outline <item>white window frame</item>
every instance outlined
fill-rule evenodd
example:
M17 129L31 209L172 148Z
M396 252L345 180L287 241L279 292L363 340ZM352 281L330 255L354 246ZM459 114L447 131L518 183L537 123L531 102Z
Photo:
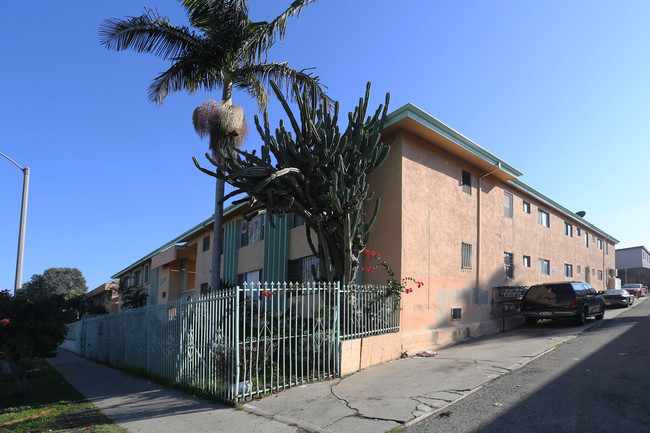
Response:
M540 275L550 275L550 261L545 259L538 259L538 271Z
M565 235L571 237L573 237L573 227L571 223L565 222Z
M571 264L565 264L565 277L572 278L573 276L573 265Z
M545 211L541 209L538 209L538 223L543 226L550 228L550 213Z

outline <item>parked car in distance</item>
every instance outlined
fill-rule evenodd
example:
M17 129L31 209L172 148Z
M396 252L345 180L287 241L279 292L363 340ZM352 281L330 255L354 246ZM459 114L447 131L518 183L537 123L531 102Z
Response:
M643 284L639 283L630 283L622 285L622 288L638 298L639 297L645 296L647 289Z
M634 303L635 295L633 295L626 290L622 289L614 289L612 290L608 290L602 293L606 306L623 306L627 308Z
M593 317L597 320L604 318L605 302L603 296L599 295L593 287L588 284L580 282L555 282L557 283L538 284L530 287L520 302L520 313L525 319L527 326L534 326L538 320L547 319L574 318L579 325L585 324L587 317Z

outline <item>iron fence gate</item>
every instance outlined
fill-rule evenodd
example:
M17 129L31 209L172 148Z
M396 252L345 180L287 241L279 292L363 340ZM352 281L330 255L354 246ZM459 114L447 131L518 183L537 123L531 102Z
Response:
M340 287L338 283L291 284L287 283L249 284L195 298L123 311L117 314L88 318L70 325L69 340L76 353L108 364L114 367L139 371L179 386L211 395L226 403L235 404L239 401L309 382L338 376L340 371L340 340L399 331L399 299L384 287Z

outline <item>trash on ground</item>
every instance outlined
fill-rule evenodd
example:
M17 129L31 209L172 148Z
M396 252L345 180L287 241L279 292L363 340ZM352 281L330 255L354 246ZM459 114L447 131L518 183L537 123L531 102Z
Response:
M427 350L427 351L417 353L416 355L412 356L413 359L422 358L435 357L439 353L431 350Z

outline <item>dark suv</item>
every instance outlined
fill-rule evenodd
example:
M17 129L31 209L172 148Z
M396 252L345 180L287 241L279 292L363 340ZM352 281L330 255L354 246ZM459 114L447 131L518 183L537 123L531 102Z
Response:
M596 292L594 288L588 284L580 282L560 282L554 283L532 285L527 291L520 303L520 311L528 326L534 326L539 319L574 318L580 326L585 324L587 317L593 316L597 321L603 318L605 309L604 298Z

